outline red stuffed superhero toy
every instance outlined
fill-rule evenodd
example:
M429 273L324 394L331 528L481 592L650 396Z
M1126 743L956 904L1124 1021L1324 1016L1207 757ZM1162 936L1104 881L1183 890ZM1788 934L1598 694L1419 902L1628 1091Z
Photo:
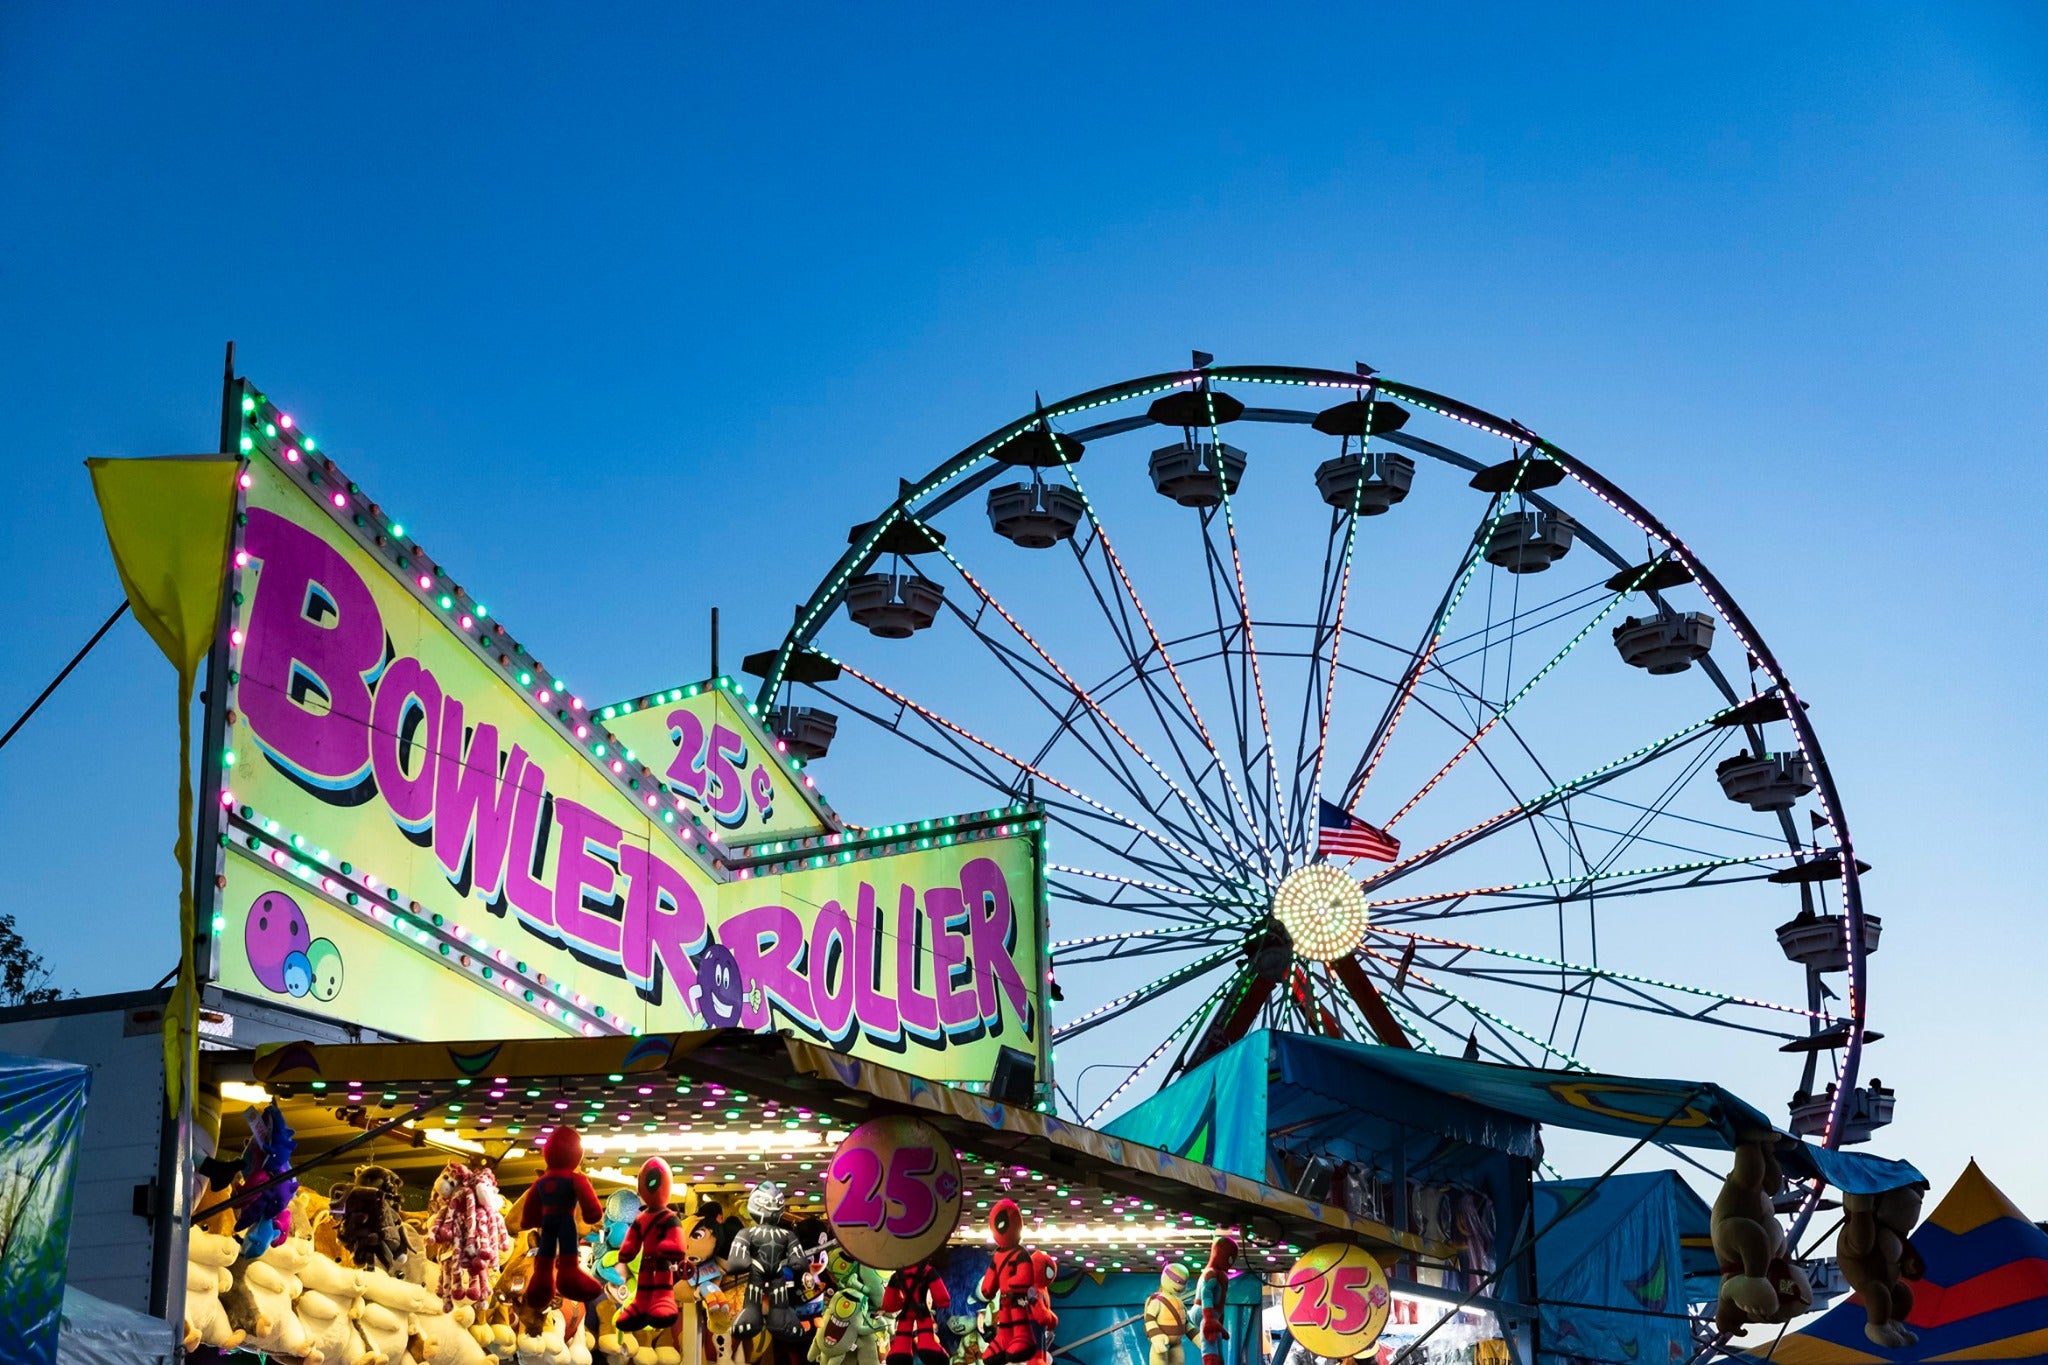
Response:
M1197 1298L1200 1312L1199 1337L1203 1365L1222 1365L1225 1343L1229 1335L1224 1325L1229 1279L1238 1254L1237 1242L1229 1236L1219 1236L1212 1243L1209 1257L1198 1281Z
M945 1365L950 1357L937 1336L937 1315L950 1308L950 1294L938 1273L928 1262L895 1271L886 1282L881 1304L883 1312L896 1314L895 1326L886 1357L887 1365Z
M602 1284L582 1269L578 1260L578 1213L586 1223L597 1223L603 1212L593 1188L579 1168L582 1154L580 1133L565 1124L550 1131L542 1147L547 1169L526 1194L521 1212L521 1231L539 1229L534 1269L524 1296L526 1305L537 1312L545 1309L558 1292L562 1298L589 1303L602 1292Z
M994 1328L983 1354L984 1365L1045 1365L1052 1332L1059 1322L1049 1305L1049 1290L1056 1263L1050 1254L1021 1246L1021 1211L1014 1201L1003 1198L991 1209L988 1221L998 1247L980 1285L980 1293L994 1308Z
M630 1226L617 1255L622 1266L640 1258L636 1295L627 1310L616 1317L620 1332L633 1332L645 1327L666 1328L675 1322L681 1313L673 1292L679 1278L687 1270L687 1253L679 1215L668 1206L672 1193L672 1173L665 1160L655 1156L643 1164L637 1187L644 1207Z

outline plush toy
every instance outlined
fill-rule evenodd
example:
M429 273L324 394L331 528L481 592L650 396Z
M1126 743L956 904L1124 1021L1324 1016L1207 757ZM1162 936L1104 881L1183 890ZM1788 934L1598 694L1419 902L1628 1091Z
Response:
M1190 1274L1185 1266L1176 1262L1163 1266L1158 1289L1148 1297L1144 1307L1143 1322L1149 1349L1149 1365L1184 1365L1184 1342L1188 1321L1183 1293Z
M947 1365L949 1357L937 1335L937 1315L951 1307L950 1294L938 1271L928 1262L895 1271L887 1280L882 1300L883 1310L897 1315L887 1355L888 1365Z
M607 1293L616 1299L630 1300L635 1292L632 1267L621 1263L619 1253L627 1234L644 1207L639 1195L634 1190L615 1190L603 1199L599 1224L584 1237L590 1252L590 1264L597 1279L605 1286Z
M1712 1244L1721 1274L1716 1319L1717 1330L1732 1335L1751 1323L1783 1323L1811 1308L1813 1294L1803 1272L1790 1258L1786 1238L1771 1203L1784 1184L1771 1139L1743 1142L1736 1147L1732 1169L1711 1209Z
M305 1258L297 1273L303 1287L295 1305L307 1337L309 1352L317 1351L327 1365L362 1365L372 1357L355 1324L361 1309L362 1273L343 1266L316 1250Z
M440 1301L427 1295L420 1286L383 1272L369 1271L362 1273L363 1296L357 1323L359 1331L373 1356L386 1365L405 1361L416 1317L439 1317L442 1311Z
M946 1325L956 1340L957 1344L950 1358L950 1365L981 1365L983 1358L983 1338L980 1315L950 1316Z
M854 1260L836 1246L825 1255L819 1282L829 1291L820 1310L808 1358L813 1361L828 1359L838 1363L851 1354L851 1365L880 1365L883 1328L878 1316L887 1285L878 1273Z
M188 1270L185 1294L183 1342L188 1353L205 1344L227 1352L240 1346L245 1334L233 1326L220 1297L234 1286L229 1268L239 1256L241 1246L235 1238L195 1227L188 1234Z
M491 1170L451 1160L438 1175L430 1201L428 1235L440 1269L439 1292L444 1299L480 1302L487 1297L498 1268L513 1241L503 1216L503 1200Z
M298 1273L313 1253L310 1241L304 1238L287 1238L270 1247L257 1259L240 1258L231 1269L235 1288L222 1299L233 1325L244 1333L244 1349L302 1359L305 1365L320 1365L320 1354L312 1349L310 1338L294 1306L303 1288Z
M658 1156L644 1162L637 1183L642 1206L618 1251L621 1264L638 1263L635 1295L628 1310L616 1318L620 1331L633 1332L645 1327L665 1328L676 1322L680 1315L674 1288L688 1270L680 1216L668 1206L672 1193L672 1174L666 1162Z
M473 1302L461 1301L447 1313L417 1322L415 1326L416 1347L415 1355L420 1365L484 1365L489 1358L475 1337L476 1309Z
M779 1346L791 1351L802 1344L802 1324L794 1306L791 1277L808 1262L795 1232L783 1223L785 1201L780 1185L764 1180L749 1194L748 1211L754 1221L735 1236L725 1260L732 1272L747 1276L743 1308L733 1326L733 1335L743 1344L765 1330Z
M1836 1259L1845 1279L1857 1293L1866 1311L1865 1335L1872 1343L1893 1348L1915 1345L1918 1338L1906 1325L1913 1306L1913 1292L1903 1281L1923 1279L1926 1265L1908 1237L1919 1221L1923 1187L1915 1185L1876 1194L1843 1194L1845 1220L1837 1241Z
M244 1151L240 1181L244 1195L256 1192L239 1205L234 1228L242 1235L243 1255L253 1258L262 1255L269 1247L290 1234L292 1226L290 1204L299 1187L297 1179L289 1175L296 1143L294 1134L274 1099L266 1108L250 1117L251 1140Z
M991 1209L988 1221L997 1247L978 1289L994 1310L994 1330L985 1347L983 1359L989 1365L1020 1365L1024 1362L1046 1362L1052 1333L1058 1321L1050 1306L1050 1285L1057 1266L1050 1254L1021 1246L1022 1215L1014 1200L1002 1199Z
M401 1201L402 1181L393 1171L367 1163L356 1168L352 1182L335 1185L331 1197L331 1208L338 1222L337 1237L354 1268L398 1274L403 1268L409 1248L404 1231Z
M534 1270L524 1294L527 1305L541 1310L556 1296L588 1303L602 1293L603 1286L580 1267L578 1216L586 1223L597 1223L603 1210L589 1179L580 1171L582 1147L579 1131L565 1124L551 1130L542 1147L547 1169L528 1191L521 1208L521 1229L539 1231Z
M1201 1273L1197 1288L1197 1301L1200 1309L1199 1338L1203 1365L1222 1365L1223 1343L1229 1338L1224 1319L1230 1273L1238 1256L1238 1245L1232 1237L1222 1236L1213 1240L1208 1259Z

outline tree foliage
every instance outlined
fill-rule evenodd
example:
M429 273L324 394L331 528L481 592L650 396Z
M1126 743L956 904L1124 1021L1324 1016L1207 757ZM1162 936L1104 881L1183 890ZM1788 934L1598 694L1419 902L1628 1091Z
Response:
M14 915L0 915L0 1007L48 1003L61 998L65 992L49 984L51 972L38 953L31 949L17 929Z

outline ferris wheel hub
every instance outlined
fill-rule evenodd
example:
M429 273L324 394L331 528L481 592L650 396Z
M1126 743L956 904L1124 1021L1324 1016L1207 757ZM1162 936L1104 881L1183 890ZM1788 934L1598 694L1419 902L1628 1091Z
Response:
M1294 870L1283 879L1274 893L1271 913L1288 934L1298 955L1328 963L1350 955L1361 945L1370 926L1370 913L1363 890L1353 878L1330 863L1316 863Z

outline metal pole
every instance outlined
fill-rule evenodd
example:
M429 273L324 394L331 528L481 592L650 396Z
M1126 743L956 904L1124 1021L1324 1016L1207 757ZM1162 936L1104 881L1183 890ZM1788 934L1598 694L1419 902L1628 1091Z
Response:
M720 676L719 657L719 608L714 606L710 608L710 671L713 678Z

